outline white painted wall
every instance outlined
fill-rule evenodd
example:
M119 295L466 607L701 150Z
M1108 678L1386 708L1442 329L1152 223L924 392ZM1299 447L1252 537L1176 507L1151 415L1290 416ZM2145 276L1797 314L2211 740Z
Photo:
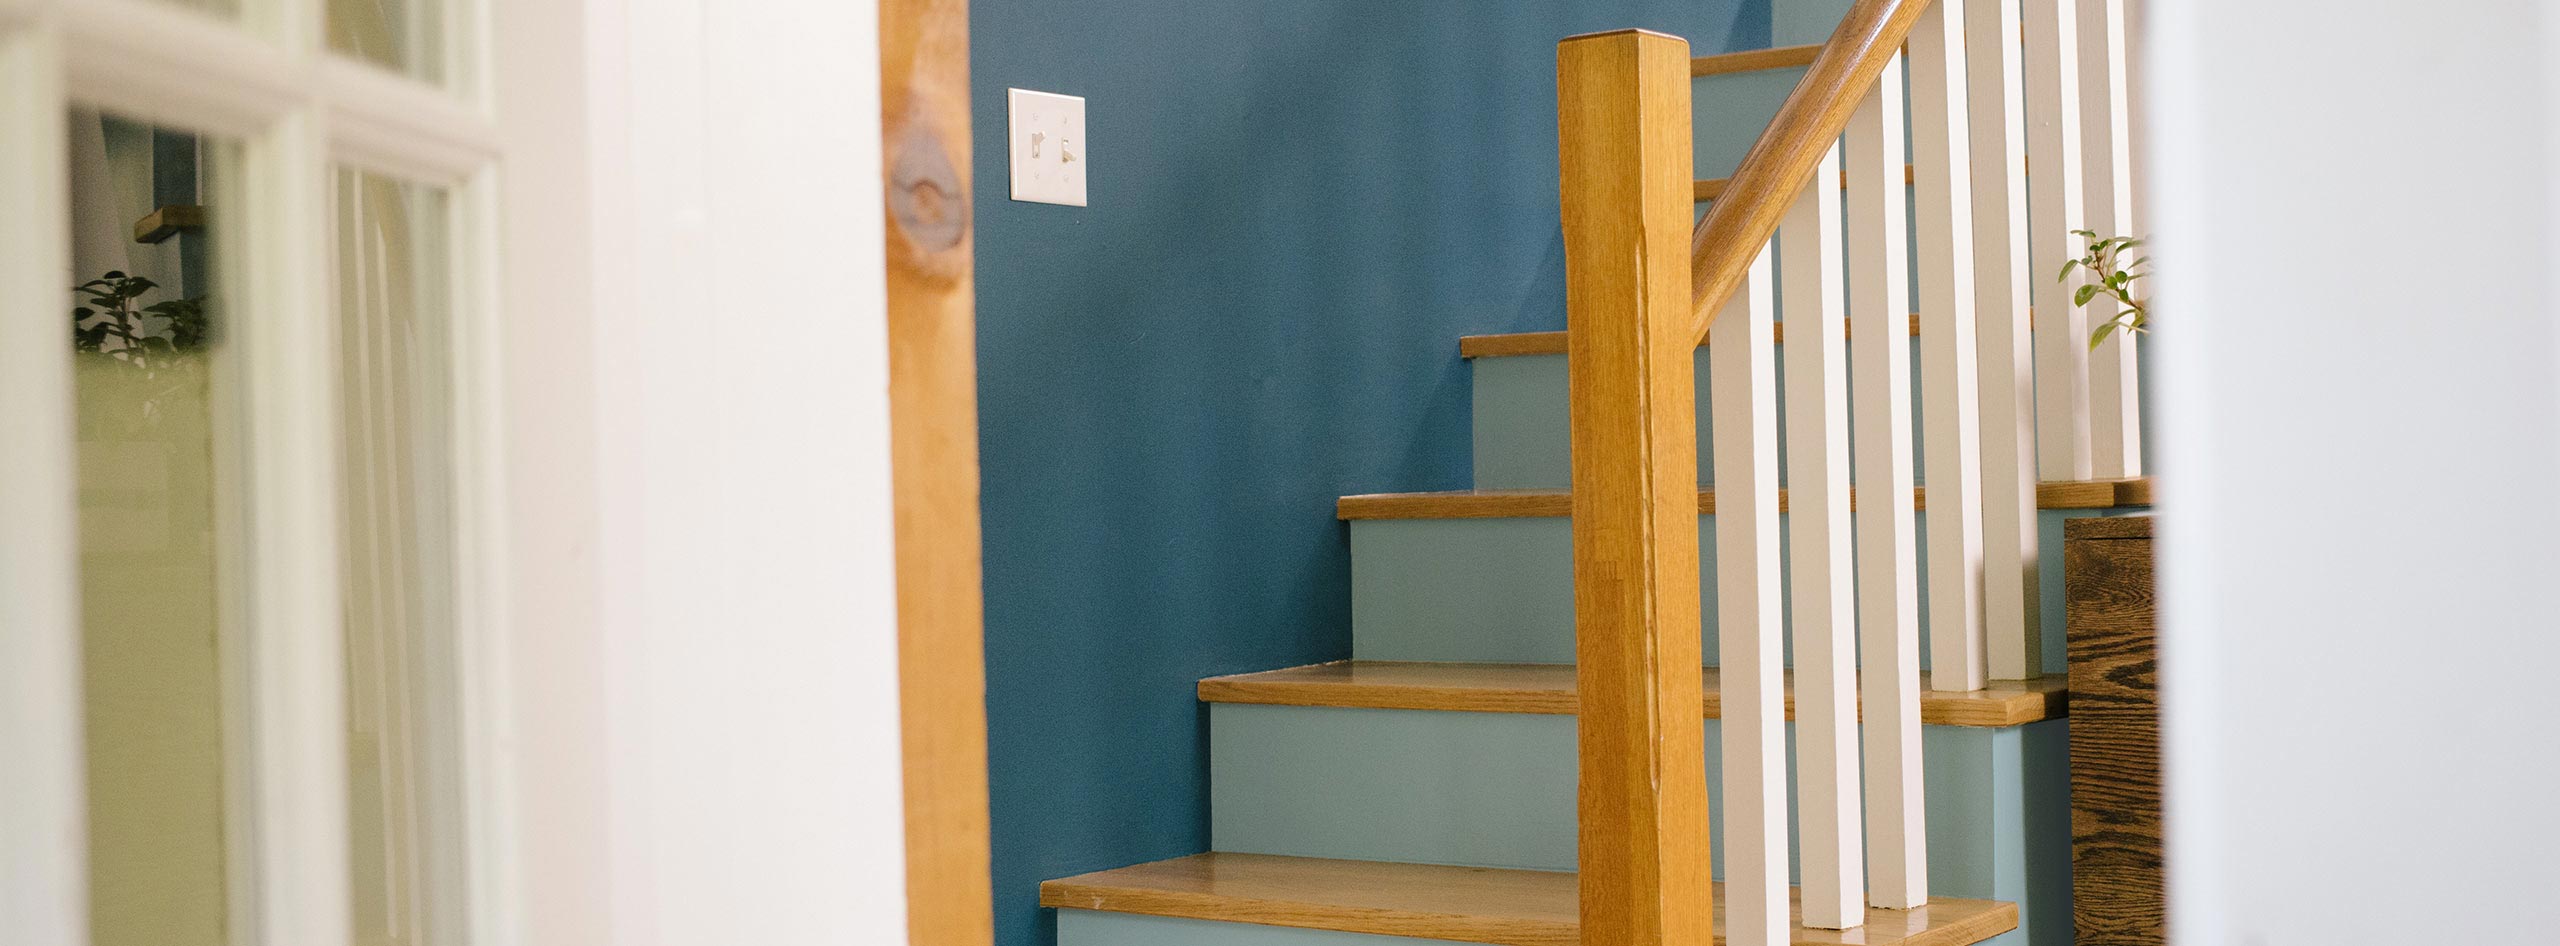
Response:
M2560 570L2560 510L2548 498L2560 468L2560 338L2549 274L2560 259L2554 26L2532 0L2432 4L2355 0L2309 7L2292 0L2152 0L2149 76L2161 297L2154 381L2158 397L2172 894L2176 941L2188 946L2487 942L2513 937L2560 884L2559 728L2548 686L2560 649L2552 590Z
M526 944L891 943L905 941L889 487L876 6L860 0L587 0L582 4L496 4L502 68L583 70L590 101L507 101L510 136L576 140L575 154L541 146L509 166L508 281L521 335L510 339L511 471L517 519L514 597L521 937ZM593 252L557 260L544 249L591 240Z

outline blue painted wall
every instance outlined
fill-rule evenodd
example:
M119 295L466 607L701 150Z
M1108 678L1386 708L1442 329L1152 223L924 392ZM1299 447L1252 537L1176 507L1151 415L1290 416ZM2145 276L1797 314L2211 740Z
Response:
M1639 25L1688 37L1700 54L1768 45L1768 0L1393 0L976 0L971 9L989 714L998 943L1048 946L1055 920L1035 906L1039 880L1199 851L1208 845L1205 715L1192 690L1198 677L1342 658L1350 655L1348 541L1330 505L1340 493L1465 487L1470 469L1468 376L1455 351L1461 333L1561 328L1562 282L1555 185L1553 43L1575 33ZM1008 202L1002 93L1008 85L1087 96L1091 208Z

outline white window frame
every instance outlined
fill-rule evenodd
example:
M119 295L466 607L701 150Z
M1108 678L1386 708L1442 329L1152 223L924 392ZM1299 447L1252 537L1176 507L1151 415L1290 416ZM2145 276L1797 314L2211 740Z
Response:
M455 633L461 759L444 760L462 779L467 943L509 946L517 940L508 793L504 476L497 261L500 137L491 95L487 0L444 0L444 87L429 85L327 51L321 0L244 0L237 23L155 0L0 0L0 208L0 380L0 554L0 757L12 760L0 787L0 941L40 946L87 944L71 359L59 322L68 239L65 109L75 104L240 143L240 205L231 207L229 308L257 316L233 326L244 479L234 488L254 512L237 536L246 572L230 580L243 617L224 626L226 766L232 946L336 946L350 937L343 643L341 626L331 176L341 166L447 188L452 198L450 268L456 570Z

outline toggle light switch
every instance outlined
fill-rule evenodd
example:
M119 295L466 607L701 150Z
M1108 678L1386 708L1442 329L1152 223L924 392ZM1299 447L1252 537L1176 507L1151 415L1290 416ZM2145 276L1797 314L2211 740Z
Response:
M1087 143L1085 139L1085 101L1082 97L1008 88L1008 140L1010 155L1010 195L1013 200L1080 206L1087 206Z

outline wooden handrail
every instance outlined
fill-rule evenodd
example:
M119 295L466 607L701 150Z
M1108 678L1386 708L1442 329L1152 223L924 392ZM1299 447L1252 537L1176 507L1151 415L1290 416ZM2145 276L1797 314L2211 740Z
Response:
M1930 0L1856 0L1761 137L1757 140L1703 220L1694 228L1692 242L1692 336L1702 340L1715 316L1775 232L1780 221L1820 161L1844 131L1855 108L1903 44Z

